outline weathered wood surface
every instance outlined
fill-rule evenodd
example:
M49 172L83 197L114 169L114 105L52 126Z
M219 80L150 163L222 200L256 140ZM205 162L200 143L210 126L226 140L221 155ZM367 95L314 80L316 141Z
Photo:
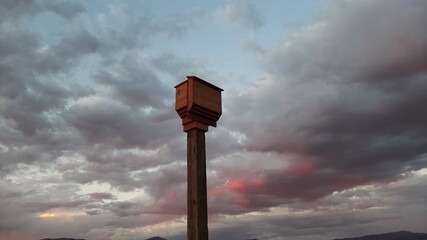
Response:
M176 87L176 102L175 109L178 110L184 108L186 108L188 104L188 81L186 81Z
M216 127L218 119L219 119L222 113L221 100L221 95L222 89L211 84L195 76L187 76L187 80L175 86L176 90L176 99L175 108L182 120L182 123L184 127L184 131L194 128L201 128L202 130L206 130L208 126L212 126ZM195 126L194 121L199 124Z
M188 186L187 191L187 240L208 240L208 222L207 201L206 168L205 136L205 131L195 128L187 131L187 182Z
M221 102L221 89L212 87L212 85L208 85L203 82L199 81L192 81L191 80L193 93L192 94L192 103L200 106L210 110L216 113L222 113Z
M223 90L195 76L187 76L187 80L175 86L176 90L176 103L175 108L182 120L183 128L187 135L187 232L187 240L208 240L208 223L207 200L206 159L205 144L205 132L208 131L208 126L215 126L222 113L221 100L221 93Z

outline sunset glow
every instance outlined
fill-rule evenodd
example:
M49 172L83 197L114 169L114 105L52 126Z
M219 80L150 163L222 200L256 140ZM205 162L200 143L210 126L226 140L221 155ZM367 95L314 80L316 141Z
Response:
M54 213L48 212L49 213L44 213L39 215L40 218L53 218L58 216Z
M207 213L210 240L331 240L396 231L427 232L427 27L427 0L220 0L216 1L60 0L0 0L0 240L27 240L68 237L90 240L149 239L156 236L170 240L187 239L187 204L195 208L204 202L204 174L188 174L186 170L196 167L198 173L206 167ZM184 129L203 127L205 143L192 150ZM206 165L192 158L203 159L206 152ZM188 195L198 197L187 202Z

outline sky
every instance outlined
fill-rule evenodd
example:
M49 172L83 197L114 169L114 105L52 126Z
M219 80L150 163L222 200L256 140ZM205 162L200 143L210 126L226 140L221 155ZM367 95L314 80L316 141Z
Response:
M174 107L176 85L185 80L187 75L195 75L222 88L223 112L216 128L210 127L206 134L209 224L210 240L242 240L252 238L267 240L322 240L404 230L427 233L427 0L362 0L320 1L274 0L259 1L229 0L219 1L197 0L170 1L150 0L35 1L1 0L0 5L0 239L11 240L69 237L91 240L137 240L158 236L173 240L186 240L186 136Z

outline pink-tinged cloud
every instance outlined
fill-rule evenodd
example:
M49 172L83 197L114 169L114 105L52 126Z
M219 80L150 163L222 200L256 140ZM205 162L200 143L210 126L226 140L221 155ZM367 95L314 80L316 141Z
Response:
M176 4L169 17L147 13L171 9L158 4L146 3L142 12L133 4L112 4L108 8L95 1L49 3L45 1L27 1L1 0L0 8L0 239L30 239L32 227L40 233L62 236L66 233L87 234L85 239L116 239L136 231L126 229L139 228L171 219L179 219L186 214L186 193L185 138L179 118L173 110L174 86L192 72L206 73L208 80L219 81L224 89L224 110L218 128L210 130L207 135L209 213L217 216L224 224L228 215L292 208L310 213L338 206L349 215L337 214L319 218L303 216L293 221L290 215L275 221L268 213L249 226L249 216L242 215L242 221L226 234L211 239L237 240L253 238L267 239L251 233L270 232L286 237L328 230L354 224L370 224L398 214L406 226L424 230L426 213L425 176L407 177L427 166L427 27L427 0L332 1L314 18L308 17L307 26L283 32L277 27L291 15L285 13L291 1L276 1L277 5L225 1L224 6L198 3L192 11L185 3ZM238 43L220 28L212 28L215 12L231 23L251 28L250 35L266 37L253 38L252 52L256 59L239 59ZM381 195L381 199L355 203L348 198L367 194L354 186L394 183L403 179L418 187ZM82 213L65 225L52 218L38 218L51 214L53 210ZM100 192L81 194L81 189L97 183L111 186L116 196ZM144 195L123 202L119 200L135 189L143 191ZM233 40L227 48L214 46L223 41ZM352 216L352 210L367 212L365 217ZM374 208L383 204L391 207L383 211ZM181 55L189 45L193 54ZM43 23L51 21L55 23L48 30ZM247 35L236 27L236 36ZM141 239L150 238L135 235L128 238ZM207 29L212 29L212 34L201 34ZM265 29L260 27L265 15ZM267 33L275 28L277 35Z
M254 175L249 174L246 176L230 180L224 189L215 189L212 193L219 194L233 194L232 204L242 207L249 207L267 205L271 202L267 196L274 198L284 199L281 201L291 201L295 200L312 201L323 197L335 191L339 191L368 183L372 181L372 179L355 176L347 176L339 173L331 172L320 168L310 163L292 164L284 169L270 170ZM262 202L263 196L267 200Z
M228 184L228 188L230 191L237 192L245 192L247 188L247 184L240 180L231 180Z

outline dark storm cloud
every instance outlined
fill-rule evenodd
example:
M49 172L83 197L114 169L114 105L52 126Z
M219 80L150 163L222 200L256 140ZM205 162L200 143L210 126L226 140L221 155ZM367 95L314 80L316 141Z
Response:
M50 79L51 74L60 72L66 74L78 59L87 53L87 48L77 51L74 44L71 51L69 47L75 40L75 36L67 35L60 39L59 44L43 50L44 44L38 34L27 30L21 25L17 23L17 28L10 28L5 25L0 25L0 54L1 58L0 63L0 99L2 103L0 110L1 116L1 126L0 139L6 150L2 152L1 170L7 172L13 170L16 165L20 163L31 164L37 161L49 161L61 155L61 151L69 149L76 138L72 130L63 124L65 122L56 116L62 110L68 99L87 94L87 90L81 88L76 84L70 84ZM33 15L27 16L25 10L28 6L18 4L13 6L13 11L20 14L24 17L33 17ZM2 10L8 7L8 4L0 6ZM13 24L9 18L7 24ZM65 53L61 48L68 49Z
M178 134L177 127L172 127L171 123L167 122L161 124L151 121L143 110L135 109L130 106L108 99L100 97L89 97L82 98L71 107L64 117L83 134L89 143L95 144L99 143L110 144L119 148L130 147L134 147L138 146L144 148L159 141L165 141L165 138ZM171 125L169 128L165 127L166 123Z
M131 106L146 107L153 107L157 108L165 105L165 98L171 95L172 90L167 88L158 78L153 71L146 66L139 64L130 56L126 56L114 70L114 68L109 71L104 70L96 74L94 77L99 83L112 87L113 93L124 102ZM150 94L154 92L157 94Z
M68 94L66 89L62 89L58 86L50 86L46 84L35 81L28 84L24 89L19 89L20 93L12 99L4 99L4 109L1 113L5 119L12 120L16 125L16 129L23 133L23 135L28 136L34 135L37 130L41 130L53 127L49 120L45 114L47 111L56 109L62 105L60 104L65 104L65 100L63 94L66 96Z
M87 97L89 98L81 99L71 107L69 113L67 113L66 119L84 134L85 138L92 143L99 143L101 142L122 145L130 145L143 144L149 140L151 136L147 132L143 135L137 134L142 118L144 120L143 113L139 113L139 116L128 107L117 102L108 99L95 97Z
M176 186L185 184L186 176L185 165L181 162L176 162L166 165L160 166L158 171L152 174L147 173L141 174L142 182L146 183L148 188L146 189L152 196L157 197L166 196L170 191L174 191ZM176 188L176 190L181 190L183 189Z
M257 205L256 196L278 196L284 199L314 200L334 192L374 182L381 182L399 178L400 174L410 169L414 170L426 167L425 155L427 147L427 113L427 98L425 93L427 88L427 31L422 23L427 21L427 4L423 1L402 1L380 2L359 1L332 3L321 21L294 35L289 42L266 50L261 58L271 74L268 79L259 83L245 95L233 97L229 110L237 113L244 118L231 119L230 123L247 135L246 145L250 151L276 152L293 159L288 165L276 170L255 172L238 182L232 190L243 199L240 203L250 208L253 204ZM254 125L253 120L261 116L262 125ZM261 201L259 207L270 203ZM254 176L260 180L253 182Z
M71 20L79 14L85 11L85 9L82 4L78 3L70 2L54 2L52 1L48 2L33 0L25 1L19 0L6 0L2 1L0 9L0 24L4 19L13 20L18 20L29 16L33 16L45 10L51 11L59 16L63 17L64 19Z
M85 11L85 10L84 6L80 3L74 2L45 2L45 7L53 12L58 15L64 18L65 19L70 20L74 19L77 15Z
M32 17L43 11L50 11L67 20L72 20L79 14L85 11L84 7L81 3L71 2L47 1L27 0L6 0L2 1L0 9L0 24L5 20L14 21L29 17Z
M88 31L88 29L80 28L74 32L67 33L61 40L58 45L54 46L55 53L58 57L62 57L66 59L75 59L81 56L85 56L97 52L100 47L101 43L99 39Z
M78 51L75 42L82 42L77 40L81 36L64 36L57 45L52 46L52 48L45 51L40 51L44 45L41 41L39 35L25 29L21 24L16 29L0 26L0 32L2 36L0 40L0 55L2 59L0 63L1 74L0 72L1 96L4 104L1 110L3 118L7 121L5 126L20 131L23 135L27 137L35 135L37 130L45 132L48 129L55 128L55 124L48 118L47 113L59 110L65 103L66 99L80 94L78 89L74 89L72 93L68 85L53 81L47 81L42 78L48 74L68 71L72 62L76 61L80 56L85 54L85 51L90 49L84 47ZM27 1L21 3L20 1L13 1L13 3L3 2L0 8L3 11L13 11L16 17L33 17L33 11L26 10L29 8L39 9L34 14L40 13L42 9L39 2ZM15 137L11 139L20 138L15 131L14 133ZM12 134L13 131L7 131ZM55 2L50 5L54 6Z
M101 211L99 210L89 210L84 212L87 213L85 214L92 216L96 215L100 215L101 213Z
M308 239L319 238L319 235L324 237L320 239L332 239L336 236L331 236L331 232L333 233L340 230L343 225L359 227L371 224L381 223L395 220L397 216L393 215L376 216L368 213L361 212L357 213L349 211L321 211L304 214L289 215L283 214L268 217L268 221L265 220L265 215L261 214L243 217L234 217L217 224L214 218L211 220L212 224L210 228L209 238L214 240L225 239L235 240L244 239L267 239L271 238ZM185 236L174 236L169 239L181 239Z
M315 78L322 78L330 80L337 79L341 82L348 82L357 81L375 83L385 79L389 82L397 77L401 76L400 72L409 75L425 71L426 37L426 30L420 27L419 23L424 22L426 17L423 13L425 6L423 1L416 0L408 2L393 1L385 6L382 1L371 2L367 1L360 1L355 3L345 2L338 4L330 4L324 13L323 19L316 24L307 27L307 31L294 34L289 43L274 48L269 51L265 66L273 73L293 77L286 80L294 83L307 81L311 81ZM405 9L403 13L400 9ZM415 26L416 31L412 31Z
M30 0L31 1L20 0L14 1L16 0L4 0L6 1L2 1L0 8L0 25L3 21L8 20L18 20L29 15L30 16L32 16L36 14L43 8L37 3L39 2Z
M118 226L128 227L164 221L163 213L174 209L173 188L185 181L181 164L169 165L179 159L173 157L175 152L183 152L181 144L176 144L181 128L179 120L170 121L175 114L171 103L173 95L173 84L167 87L161 77L164 71L171 75L182 71L183 65L177 64L176 58L164 59L153 57L141 59L135 51L142 53L154 37L180 38L185 36L194 23L194 18L184 15L178 18L127 17L116 26L89 26L80 21L86 12L84 5L76 2L6 1L0 3L0 171L2 177L0 211L9 217L0 221L0 237L7 238L36 220L43 227L37 216L47 211L83 211L90 217L96 217L105 213L124 214L115 211L115 195L98 191L87 195L78 195L78 183L107 183L118 190L129 191L143 187L158 200L150 212L148 207L137 211L137 215L155 212L162 214L142 222L129 218L117 222ZM52 29L48 37L44 31L33 31L32 23L39 15L56 20L58 16L67 20L63 29ZM33 181L26 187L27 178L14 176L27 171L34 175ZM43 182L38 174L45 175L50 172L52 177ZM7 186L15 182L20 190L13 191ZM158 165L166 165L158 170L144 171ZM184 65L195 66L187 58ZM86 74L84 69L90 65L92 70ZM10 182L3 184L3 179L11 178ZM114 219L110 225L114 227Z
M23 25L17 23L17 29L1 27L0 50L1 57L0 70L1 93L3 104L0 110L2 114L2 129L1 133L2 143L29 145L25 149L13 148L1 153L12 165L23 161L28 164L41 159L54 159L60 155L60 151L72 148L78 151L84 141L79 137L84 136L88 142L98 142L105 138L108 142L122 146L146 146L148 139L160 139L153 135L168 136L169 132L154 122L170 120L173 111L167 110L171 107L163 101L168 92L149 65L145 66L132 61L128 52L117 66L115 75L110 71L96 70L95 79L110 87L118 101L104 102L114 107L108 116L106 106L98 102L88 106L75 106L68 111L63 111L69 100L91 95L96 91L95 86L84 88L75 83L51 79L60 76L64 76L87 60L87 57L98 55L105 62L117 57L113 55L119 51L127 51L140 43L141 36L147 42L152 36L164 34L175 37L184 35L192 23L191 17L178 20L141 17L137 20L127 19L124 30L111 28L107 31L90 31L81 24L69 31L60 33L55 42L44 42L42 35L31 31ZM15 20L21 18L29 20L40 14L51 11L67 19L74 19L85 11L83 4L71 2L50 2L46 3L34 1L23 2L15 1L1 4L2 22L15 25ZM116 48L110 46L122 41L114 41L115 35L133 38ZM154 107L149 115L139 110L130 109L127 105L139 107ZM58 155L52 155L53 151L58 151ZM8 165L3 160L2 166ZM96 111L92 107L100 107ZM45 156L35 157L42 154ZM63 144L63 149L59 148Z

